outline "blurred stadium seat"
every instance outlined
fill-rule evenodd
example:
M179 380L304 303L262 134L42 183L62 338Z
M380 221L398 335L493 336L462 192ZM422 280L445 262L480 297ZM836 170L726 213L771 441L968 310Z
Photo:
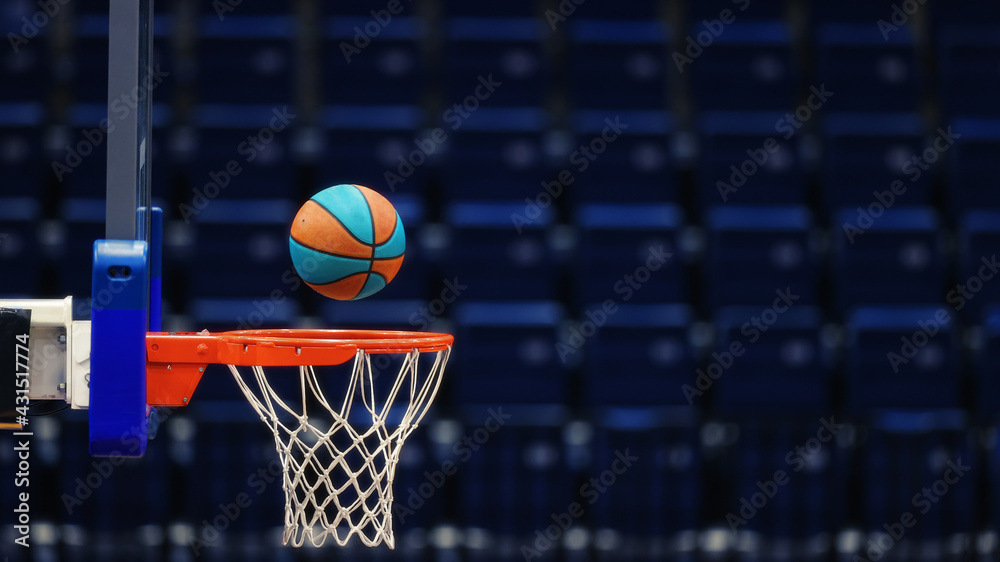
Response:
M944 118L949 120L959 116L1000 116L1000 107L995 103L1000 90L994 80L984 80L983 77L995 77L997 73L995 62L1000 54L1000 21L993 20L992 25L984 26L981 13L990 18L991 10L981 10L978 4L973 11L977 12L975 24L964 26L949 26L939 31L937 38L939 67L937 84L940 91L940 106Z
M702 55L688 63L677 63L679 68L690 70L693 95L699 110L789 110L794 109L799 79L791 44L791 31L784 22L736 22L725 26L716 20L721 29L709 47L705 48ZM690 36L713 32L703 24L694 24ZM740 96L732 96L733 88L740 89Z
M875 207L866 207L862 211L845 209L838 213L834 224L841 226L834 234L834 289L837 306L842 308L862 304L915 304L941 302L945 297L945 273L939 227L939 219L932 208L890 208L879 215L880 204L874 201Z
M603 302L608 299L625 302L646 303L680 302L686 298L686 281L681 264L682 258L677 238L683 221L680 209L672 205L609 204L605 205L587 205L580 208L576 217L581 237L575 269L575 300L579 305ZM637 279L633 282L624 278L631 274L630 279L644 275L636 271L646 267L648 276L647 283Z
M848 411L854 414L862 414L875 410L930 408L958 408L962 406L961 391L963 384L959 376L959 337L951 311L941 307L881 307L860 307L849 315L847 329L848 346L846 378ZM900 384L905 384L906 392L900 392Z
M534 18L528 19L491 17L487 18L454 18L447 21L444 58L445 74L444 78L445 96L449 103L462 103L470 96L476 96L482 104L492 107L513 106L542 107L547 95L551 70L542 42L546 30L542 22Z
M725 416L781 414L790 416L832 411L833 405L831 398L832 379L831 375L832 357L822 338L822 319L819 308L796 304L781 312L761 307L740 306L726 307L717 311L714 321L717 332L715 350L704 373L717 381L715 411Z
M767 306L775 299L776 291L787 290L798 297L796 304L815 304L817 297L818 271L817 257L810 239L811 220L806 207L750 207L720 206L709 210L705 218L708 242L706 269L708 276L706 285L708 305L712 308L730 304Z
M692 312L686 305L672 304L641 305L633 304L618 304L608 312L599 302L586 309L593 314L581 316L559 351L560 355L577 360L576 354L581 350L585 358L583 368L586 379L586 404L591 411L613 408L641 407L654 408L672 405L686 405L687 401L680 387L685 384L692 384L696 364L688 333ZM583 326L587 322L598 325L596 332L587 337L591 328ZM606 321L598 326L601 317Z
M956 215L964 211L986 208L993 209L1000 209L1000 191L992 187L995 182L993 162L992 158L1000 148L1000 120L992 119L959 119L954 122L953 146L948 157L948 177L950 188L949 193L952 211Z
M41 215L41 207L38 202L30 198L2 198L0 202L0 267L5 271L12 272L17 271L17 275L6 275L0 278L0 294L9 296L28 297L37 290L41 273L42 257L39 248L39 229L38 220Z
M455 403L465 409L484 405L500 404L513 406L522 404L547 405L560 411L564 410L569 396L566 371L556 352L557 328L566 315L557 303L543 301L498 303L464 301L456 307L455 315L456 337L461 334L469 344L455 350L457 368L467 375L455 381ZM535 415L543 415L547 410L543 408L524 409Z
M787 114L766 112L722 112L705 112L700 117L701 154L698 166L698 198L705 207L726 203L780 205L805 203L805 170L802 162L794 118L790 121Z
M918 62L914 36L907 26L885 36L874 22L839 24L827 23L819 26L816 47L817 80L832 90L828 110L833 111L870 111L911 112L918 110L923 93L924 73Z
M672 117L664 111L606 112L593 110L576 112L573 116L575 138L563 168L551 180L562 184L578 204L596 203L645 202L663 203L677 200L679 190L675 177L677 169L668 138L673 129Z
M412 7L408 2L400 5L408 10L391 19L391 25L374 25L372 17L368 12L354 17L335 17L327 20L322 40L321 77L322 100L326 104L361 105L370 104L401 105L415 105L421 103L428 72L420 44L422 26L412 15ZM372 29L377 30L373 38Z
M451 246L444 265L446 278L468 287L468 295L475 299L523 300L528 299L553 299L557 298L558 268L552 257L547 228L551 222L551 214L543 210L540 215L526 217L530 221L522 224L514 222L515 216L525 216L525 205L517 203L456 203L447 210L447 222L451 229Z
M823 121L824 149L823 181L824 189L823 201L828 212L843 207L866 206L875 201L874 192L890 191L895 202L905 205L930 205L933 172L924 171L922 156L925 146L923 120L915 114L868 113L832 113ZM896 190L892 191L893 182L901 182Z
M946 302L956 310L965 320L975 322L981 319L981 312L988 306L1000 304L1000 283L994 282L994 277L998 274L996 259L997 249L1000 245L1000 211L987 211L971 211L963 216L959 225L958 282L946 295Z
M666 51L669 35L663 24L657 21L612 21L576 20L568 23L572 42L572 76L569 94L575 109L660 110L670 107L667 92L668 57Z
M230 16L222 20L214 16L202 16L198 44L197 91L198 101L203 104L294 104L295 67L294 22L290 17L273 16Z

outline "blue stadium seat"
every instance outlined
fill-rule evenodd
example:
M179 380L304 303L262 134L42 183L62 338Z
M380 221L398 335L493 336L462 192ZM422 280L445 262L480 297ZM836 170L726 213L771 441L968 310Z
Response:
M49 43L49 31L47 27L38 28L30 22L36 12L45 16L36 3L22 2L6 2L0 8L0 21L3 25L7 47L0 56L0 81L5 85L0 91L0 103L22 102L45 103L49 96L53 81L51 71L53 65L50 60Z
M686 286L677 237L683 222L681 210L673 205L608 204L604 205L587 205L580 208L575 219L581 233L576 270L576 301L580 304L600 303L608 299L639 303L662 302L680 302L686 298ZM637 269L644 267L650 271L639 274L644 277L648 273L648 283L625 280L626 275L637 276Z
M849 411L859 413L880 409L931 408L956 408L960 406L962 382L959 376L959 339L951 310L940 307L926 306L902 307L874 306L855 309L848 318L847 380L847 402Z
M687 18L692 26L699 24L704 20L721 19L723 10L731 10L733 19L737 22L766 20L771 22L784 19L785 13L785 2L781 0L764 0L759 2L750 0L700 0L687 3Z
M107 103L75 104L70 109L70 127L67 133L68 137L60 139L62 145L55 153L55 160L59 165L50 164L46 175L63 185L62 192L65 197L92 199L103 199L107 195L107 130L121 125L121 114L113 112L109 116ZM154 103L151 110L153 128L151 150L151 164L150 171L154 197L162 197L168 193L171 173L172 154L167 150L166 125L170 118L170 109L166 104ZM170 213L171 209L167 208L165 212Z
M479 105L491 107L516 106L540 107L544 105L551 69L541 41L547 30L542 22L535 18L526 19L493 17L489 18L453 18L446 23L447 31L444 55L444 78L445 98L449 107L461 103L467 112Z
M724 203L777 205L792 204L804 204L806 179L804 167L800 160L799 139L793 124L784 113L758 112L721 112L704 113L700 119L701 146L698 187L700 200L705 207Z
M950 288L946 296L946 302L959 312L964 319L975 322L982 318L981 313L988 306L1000 304L1000 282L995 282L997 264L996 259L997 249L1000 245L1000 210L994 211L971 211L962 216L959 229L960 241L958 257L958 285Z
M862 304L915 304L941 302L945 295L945 273L937 214L930 208L891 208L878 215L878 206L875 213L861 215L857 209L845 209L837 214L835 222L839 227L834 233L834 261L833 284L836 306L841 308Z
M292 301L296 298L292 293L307 288L295 275L288 253L288 229L296 209L295 203L284 199L232 201L218 199L209 202L194 219L196 241L193 245L193 254L186 266L187 287L192 298L244 298L269 303ZM199 310L207 319L215 316ZM220 312L217 316L224 320L226 312ZM268 320L267 313L262 311L264 320ZM254 311L252 306L246 313ZM249 321L245 314L242 318Z
M741 306L721 308L714 317L718 333L715 348L718 356L713 355L705 372L710 378L720 366L723 372L717 382L716 412L728 415L747 414L765 415L778 410L793 415L814 412L832 411L831 386L831 357L821 338L822 319L819 308L795 304L781 313L760 307Z
M40 201L44 196L44 180L51 172L44 149L41 131L44 112L42 105L33 103L0 105L0 163L4 168L3 198L16 197L29 197Z
M466 2L462 0L446 0L443 4L445 14L450 17L517 17L524 18L537 16L539 5L535 0L484 0L473 3Z
M723 498L728 530L755 532L769 539L812 539L841 530L846 522L849 460L843 438L854 428L839 427L845 420L822 411L801 415L782 414L740 419L733 424L738 428L738 438L732 446L726 448L720 466L724 467L724 477L730 485Z
M62 200L59 217L65 228L64 244L59 250L59 261L57 287L60 294L83 299L90 298L92 291L92 277L93 245L95 240L105 238L106 230L105 224L106 208L106 200L97 198L85 199L69 198Z
M914 36L908 27L885 37L874 22L847 24L824 24L819 26L817 40L817 80L833 92L826 111L885 111L910 112L917 111L922 97L923 75L918 62Z
M926 14L929 23L934 31L938 32L943 29L969 29L986 24L991 25L1000 25L1000 11L986 8L976 0L952 0L946 4L926 3L920 4L920 11L927 10ZM913 9L907 5L908 10L902 10L904 14Z
M694 101L700 110L792 110L795 106L799 78L791 46L791 32L784 22L737 22L722 27L723 30L697 59L687 53L687 43L673 55L675 64L684 71L690 70ZM701 23L692 25L691 37L712 32ZM739 95L734 95L734 84L738 84ZM681 55L692 60L677 58Z
M948 155L948 176L950 203L953 214L984 208L993 209L1000 209L1000 191L995 188L994 164L992 158L1000 148L1000 119L957 119L952 128L954 133L961 136L953 139L954 144Z
M581 317L579 322L573 322L573 331L564 339L558 354L577 360L582 349L584 358L583 367L586 380L586 404L593 409L605 407L650 407L687 404L681 385L690 384L696 367L694 353L689 344L689 327L693 315L689 307L679 304L618 304L609 311L602 308L601 302L586 308L594 315ZM604 322L589 339L590 329L581 322L597 323L595 314L603 314Z
M230 16L221 21L215 16L202 16L199 23L197 96L201 104L292 104L295 100L294 91L296 54L293 41L294 28L291 16Z
M598 532L614 531L624 537L626 542L639 545L662 541L661 547L680 546L675 543L681 534L697 529L703 506L702 458L700 450L698 418L695 410L690 408L675 408L653 416L643 415L642 410L614 409L596 419L590 458L587 468L587 486L590 478L596 478L604 493L596 486L580 487L576 499L584 509L591 528ZM613 475L617 485L610 484Z
M369 13L355 17L335 17L326 22L322 44L322 101L327 104L359 105L363 104L416 105L421 102L426 81L425 64L419 41L421 34L420 22L413 15L413 6L407 2L402 5L404 11L385 26L375 26L375 21ZM373 29L379 29L378 34L370 34Z
M889 191L895 202L907 205L930 205L930 187L933 173L923 170L922 154L926 144L924 137L925 128L921 118L914 114L838 113L829 115L823 122L824 148L824 204L829 211L839 207L866 206L876 201L874 193ZM893 184L898 181L903 182L896 196L891 190Z
M574 114L575 140L559 172L552 180L572 186L568 189L578 203L607 202L675 202L679 196L674 175L676 170L669 141L673 126L672 117L664 111L617 112L581 111Z
M983 76L994 76L996 71L995 62L1000 55L1000 25L949 26L938 33L938 88L940 92L940 104L943 117L949 120L961 115L968 116L999 116L1000 112L995 101L1000 93L1000 89L993 80L983 80ZM976 12L991 12L976 5Z
M1000 306L992 305L983 308L981 323L982 327L982 340L973 358L975 367L976 387L976 401L977 413L991 423L995 423L1000 417Z
M424 194L427 172L443 150L432 131L419 129L423 115L417 106L329 106L324 110L325 141L319 153L318 186L328 186L348 182L367 186L387 195L391 192Z
M667 82L668 60L666 48L670 34L659 21L610 21L576 20L568 23L571 35L571 98L575 109L658 110L668 108Z
M549 12L565 17L567 22L572 19L610 21L625 21L647 22L661 19L658 0L634 0L624 4L605 2L576 2L564 3L560 1L559 6L548 6L544 15L547 20L555 22L557 30L564 22Z
M293 12L293 0L275 0L261 3L239 2L235 0L223 0L219 2L201 3L201 13L206 16L210 15L224 21L233 16L251 15L256 16L277 16L288 15Z
M191 191L183 199L183 203L197 211L207 205L202 199L216 200L298 198L295 160L292 151L292 130L299 111L288 107L222 105L216 106L200 106L196 115L197 130L186 146L178 154ZM196 213L189 208L180 210L181 218L188 222Z
M80 104L107 104L108 96L108 9L106 5L103 12L85 14L79 17L76 27L76 34L73 52L75 56L72 89L74 102ZM179 70L175 64L170 41L173 31L173 18L163 15L155 17L153 27L153 67L150 71L150 77L154 79L147 91L145 85L139 93L149 92L157 102L170 101ZM126 107L133 108L136 91L123 91L115 94L122 100L117 107L124 111Z
M6 198L0 198L0 269L6 273L0 277L0 294L10 296L34 296L39 288L39 279L42 262L39 247L38 221L41 215L41 208L36 200L29 198Z
M903 513L910 512L917 522L906 530L905 540L920 550L921 542L930 546L971 534L978 529L978 506L982 491L979 478L982 462L968 432L970 426L961 411L891 412L880 415L871 420L867 439L860 451L863 472L859 497L863 498L862 531L886 533L885 525L899 525Z
M534 198L543 191L543 184L548 178L542 141L542 133L546 118L541 110L521 108L482 108L469 115L468 119L450 119L447 111L443 114L446 123L439 126L449 138L444 145L447 165L444 170L444 192L448 200L522 200L526 197Z
M814 0L809 3L810 16L814 27L818 24L829 22L845 22L870 24L874 28L876 22L880 19L888 20L892 14L891 5L880 0Z
M468 287L468 295L475 299L524 300L557 298L558 269L549 246L547 226L551 225L551 213L543 213L538 217L530 217L533 222L521 225L514 222L515 217L524 215L525 205L517 203L457 203L447 209L447 221L451 228L451 246L445 262L445 277Z
M460 500L457 519L462 526L483 530L504 537L511 537L530 545L533 541L535 529L544 529L552 523L549 515L555 510L563 509L573 501L574 487L562 437L563 429L557 422L533 419L528 421L514 413L508 408L495 406L480 408L464 417L463 440L456 443ZM484 421L492 416L491 411L509 417L495 432L487 432L488 427L497 427L497 422L488 423Z
M818 260L810 241L811 220L805 207L739 207L719 206L708 210L705 221L708 237L708 248L706 266L707 280L706 284L708 305L713 308L729 304L767 306L775 300L777 290L787 290L798 297L796 305L815 303L817 298Z
M456 404L464 406L480 404L490 405L503 404L563 405L567 403L569 391L566 371L556 352L557 328L564 318L562 307L552 302L532 301L504 303L470 302L460 303L455 310L456 339L464 342L455 348L455 372L462 373L454 383Z

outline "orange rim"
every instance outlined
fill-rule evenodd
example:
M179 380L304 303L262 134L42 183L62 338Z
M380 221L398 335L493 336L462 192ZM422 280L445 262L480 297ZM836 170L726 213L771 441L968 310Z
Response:
M362 330L315 330L277 329L273 330L251 330L214 333L148 333L146 337L147 349L147 403L152 406L181 406L187 404L208 364L221 364L243 366L277 367L340 365L354 358L359 350L374 354L407 353L416 350L422 352L439 352L451 348L454 338L449 334L414 332Z

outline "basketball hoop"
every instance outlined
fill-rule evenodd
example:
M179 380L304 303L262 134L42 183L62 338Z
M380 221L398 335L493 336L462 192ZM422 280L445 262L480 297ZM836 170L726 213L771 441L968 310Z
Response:
M392 514L392 483L402 444L425 415L438 390L454 339L451 335L430 333L329 330L261 330L208 334L147 334L148 380L147 393L150 405L186 405L208 363L227 364L242 392L272 432L284 472L283 487L286 496L284 544L322 546L330 535L342 547L354 534L368 547L384 542L393 549ZM344 401L332 404L327 398L315 367L347 364L353 358ZM381 370L373 368L371 355L387 354L402 359L392 384L375 386ZM264 367L298 367L296 385L290 385L282 372L269 381ZM291 396L280 396L275 386L295 388ZM421 376L421 359L430 357L429 365Z

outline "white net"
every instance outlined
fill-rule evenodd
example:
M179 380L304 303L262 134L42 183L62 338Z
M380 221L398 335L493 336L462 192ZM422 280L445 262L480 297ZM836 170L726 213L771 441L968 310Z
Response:
M307 542L321 547L329 536L343 547L354 534L368 547L384 542L393 549L392 514L392 484L401 446L423 417L436 395L451 348L433 354L433 362L424 376L420 374L421 353L417 350L404 354L393 384L376 386L375 382L382 370L372 368L372 356L360 349L355 357L346 396L336 407L328 401L313 366L298 367L297 396L281 398L261 367L251 367L253 375L245 377L237 366L229 366L241 390L272 431L284 470L283 488L286 496L284 543L299 547ZM365 419L358 420L359 411Z

